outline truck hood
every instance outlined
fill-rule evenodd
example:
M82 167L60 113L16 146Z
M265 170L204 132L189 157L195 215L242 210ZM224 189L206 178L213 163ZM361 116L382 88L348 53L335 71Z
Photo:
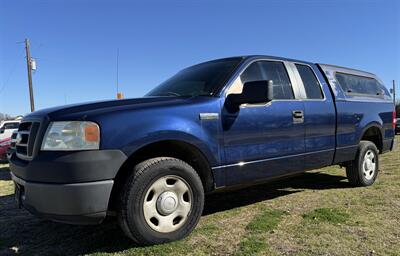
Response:
M161 107L167 105L177 104L181 104L186 102L191 98L185 97L144 97L142 98L137 98L117 100L101 101L92 102L68 105L49 108L44 109L36 111L26 116L24 119L41 118L47 117L51 119L56 119L61 118L64 116L71 116L79 115L83 116L87 114L91 114L102 113L110 111L114 111L147 107Z

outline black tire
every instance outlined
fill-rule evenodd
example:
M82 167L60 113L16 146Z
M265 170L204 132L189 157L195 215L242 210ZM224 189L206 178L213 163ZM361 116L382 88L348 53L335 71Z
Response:
M167 157L159 157L147 160L136 165L132 173L127 180L119 195L118 218L120 226L127 236L140 245L150 245L164 243L174 241L182 238L188 235L196 226L202 214L204 203L204 192L201 180L195 170L188 164L178 159ZM185 181L192 193L191 209L187 216L187 218L180 228L172 232L166 233L156 232L146 221L143 206L146 194L152 184L159 179L169 175L176 176Z
M372 185L375 181L377 177L379 169L379 152L375 144L369 141L361 141L359 145L358 151L355 159L348 164L346 168L346 174L349 181L353 186L368 186ZM374 156L375 169L373 175L368 179L364 173L363 167L364 163L364 158L367 152L373 152Z

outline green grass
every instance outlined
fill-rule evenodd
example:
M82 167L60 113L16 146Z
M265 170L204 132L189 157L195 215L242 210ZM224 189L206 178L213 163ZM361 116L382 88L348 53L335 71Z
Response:
M350 217L350 215L342 210L343 209L329 208L319 208L317 209L316 209L311 212L304 214L303 217L304 219L315 223L326 222L336 224L345 223Z
M13 187L7 165L0 165L0 255L13 255L17 253L23 255L193 255L351 255L400 255L400 233L399 229L400 217L400 153L397 151L382 155L380 159L380 171L377 181L372 187L352 188L347 181L344 169L334 166L309 172L300 176L267 184L263 184L235 191L219 193L207 196L203 215L198 225L191 235L180 241L161 245L145 247L137 247L123 235L114 219L110 219L97 226L73 226L50 222L36 218L22 209L18 209L13 198Z
M247 230L251 233L263 233L271 231L278 225L282 217L285 213L284 211L276 210L264 210L260 215L255 217L246 227L246 231Z
M240 245L239 249L236 253L236 255L259 255L259 254L267 249L267 242L262 238L255 237L251 236L243 238L243 239Z
M240 244L239 249L236 254L239 255L255 255L265 251L268 247L265 239L268 235L268 233L273 231L277 227L280 222L282 218L286 213L284 211L276 210L263 210L259 215L254 217L249 223L246 227L247 232Z

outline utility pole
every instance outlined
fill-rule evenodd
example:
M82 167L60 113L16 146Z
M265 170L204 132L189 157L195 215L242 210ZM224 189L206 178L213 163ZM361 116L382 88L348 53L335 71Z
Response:
M35 110L34 103L34 99L32 81L32 67L30 51L30 46L29 39L25 39L26 57L27 62L28 78L29 87L30 101L31 112L34 112Z

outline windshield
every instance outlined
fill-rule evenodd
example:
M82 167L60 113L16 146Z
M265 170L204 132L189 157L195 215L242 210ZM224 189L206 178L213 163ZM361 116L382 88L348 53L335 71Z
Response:
M145 95L147 96L211 96L221 87L229 76L235 69L242 59L243 58L228 58L211 61L192 66L181 71Z

